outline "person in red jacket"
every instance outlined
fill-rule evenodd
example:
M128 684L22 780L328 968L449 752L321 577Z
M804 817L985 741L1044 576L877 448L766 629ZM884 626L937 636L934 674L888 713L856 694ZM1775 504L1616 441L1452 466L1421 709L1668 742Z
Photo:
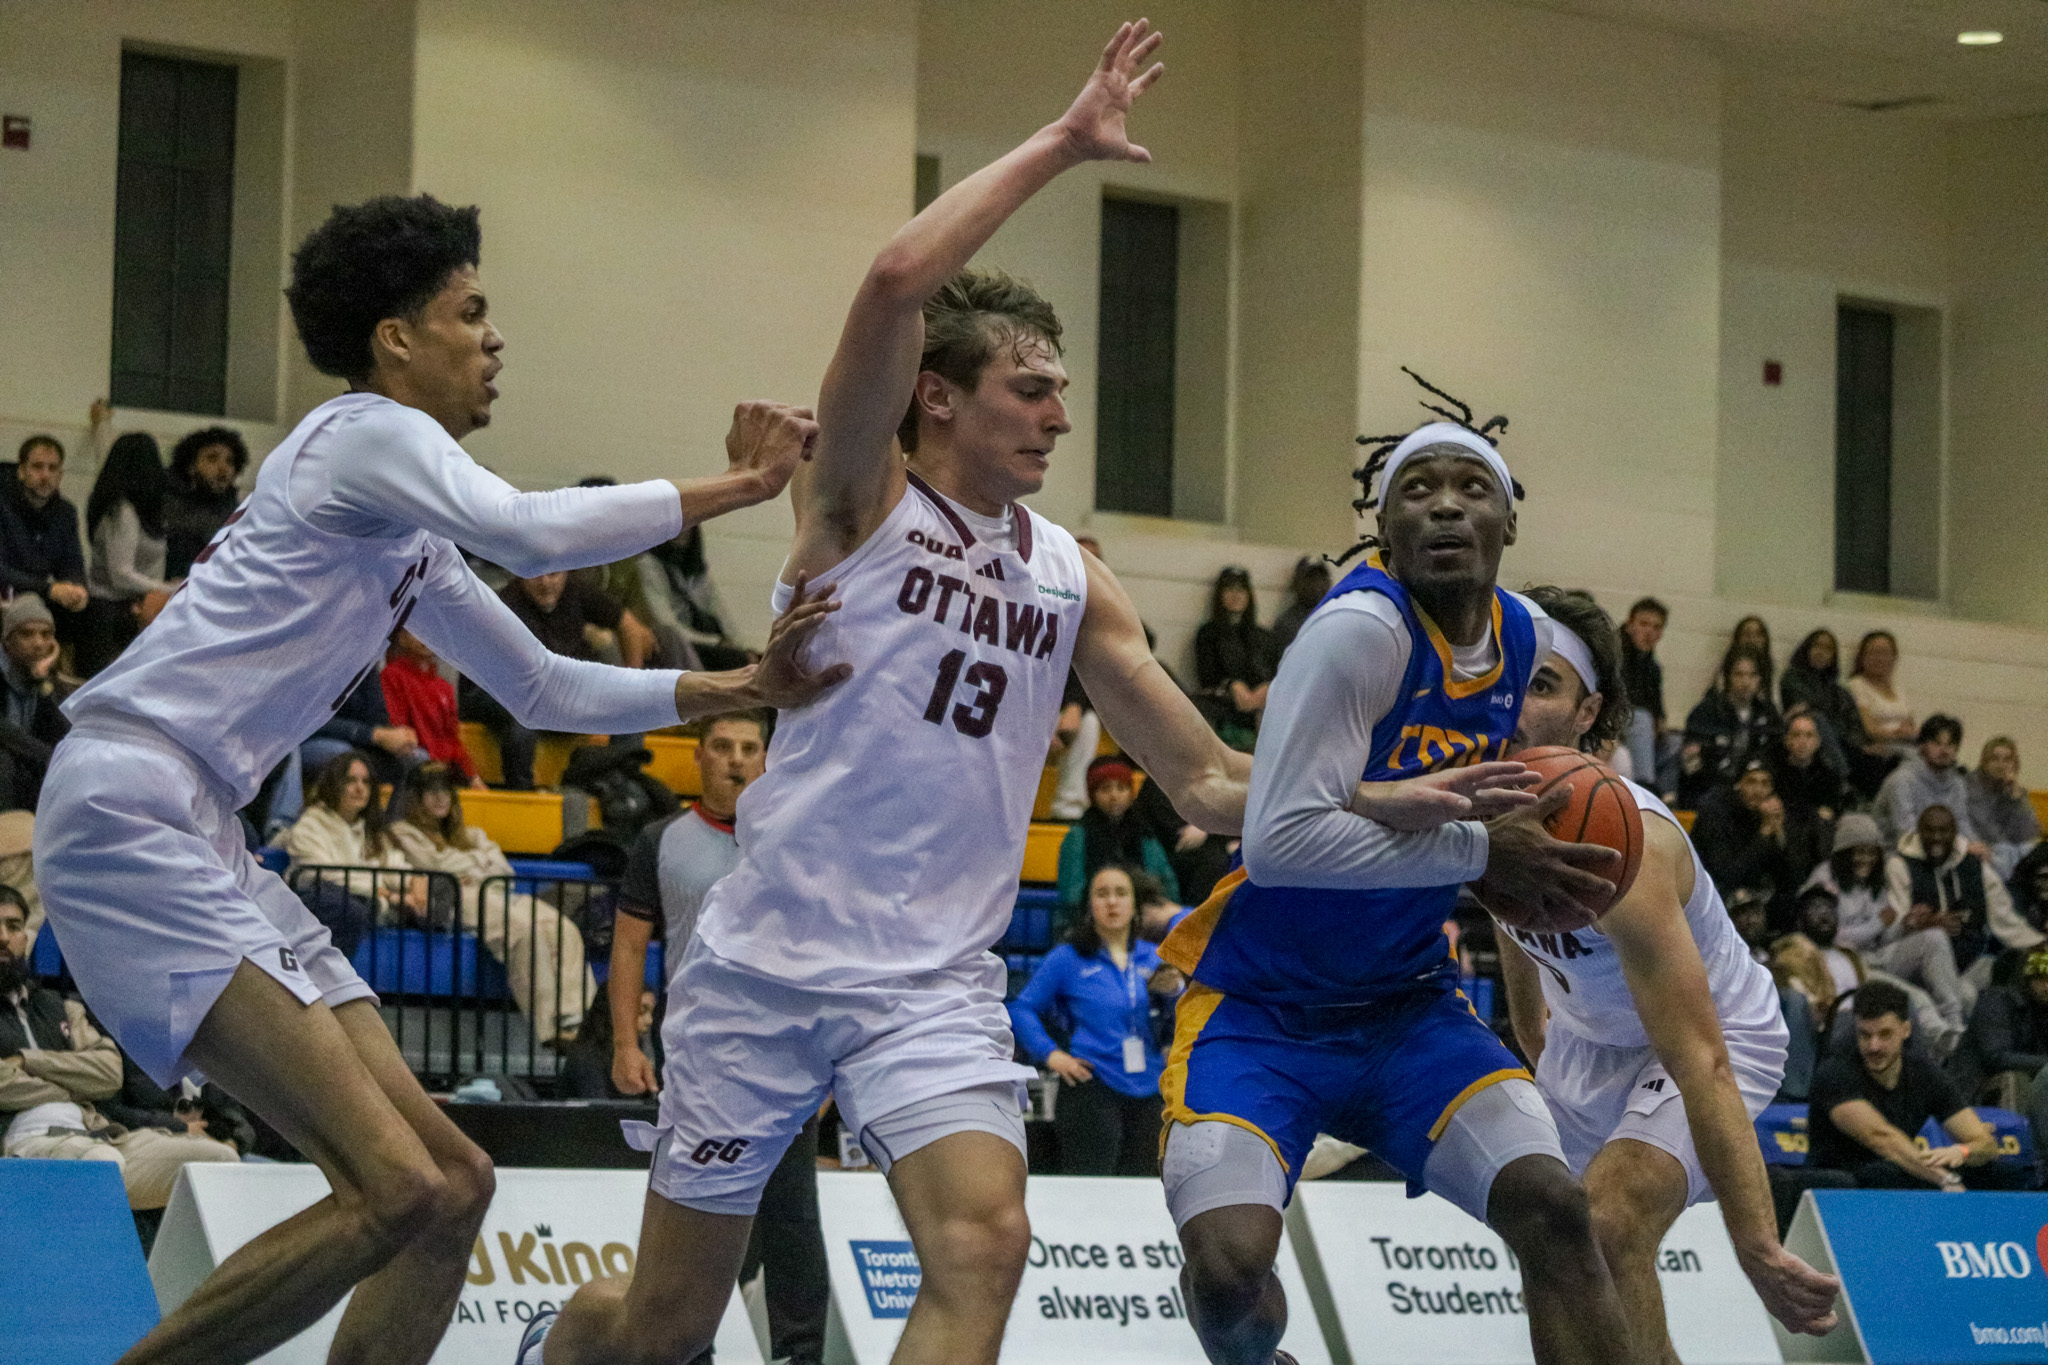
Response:
M454 686L438 672L438 659L429 647L412 633L400 630L388 653L381 677L386 704L393 726L410 726L433 760L446 763L461 773L473 788L485 785L461 739Z

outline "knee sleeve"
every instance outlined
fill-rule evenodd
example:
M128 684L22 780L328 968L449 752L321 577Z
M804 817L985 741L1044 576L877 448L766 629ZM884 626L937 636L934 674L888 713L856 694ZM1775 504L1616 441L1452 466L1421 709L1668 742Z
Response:
M1174 1124L1168 1134L1161 1170L1168 1206L1178 1229L1197 1215L1221 1207L1246 1204L1263 1205L1283 1212L1288 1196L1288 1179L1276 1155L1264 1139L1240 1125L1211 1120L1192 1124Z
M858 1142L885 1176L895 1163L913 1152L951 1134L967 1131L985 1131L1009 1142L1028 1160L1023 1113L1016 1084L1006 1082L985 1084L922 1100L882 1116L859 1129Z
M1427 1188L1485 1223L1492 1182L1504 1167L1523 1156L1547 1154L1566 1166L1556 1122L1532 1082L1515 1077L1484 1088L1458 1108L1435 1143L1425 1163L1424 1182Z

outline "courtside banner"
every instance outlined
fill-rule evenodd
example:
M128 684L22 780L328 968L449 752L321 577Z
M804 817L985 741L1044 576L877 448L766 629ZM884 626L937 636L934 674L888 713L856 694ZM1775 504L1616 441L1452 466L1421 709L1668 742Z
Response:
M1533 1361L1518 1265L1497 1234L1435 1194L1410 1200L1401 1184L1372 1182L1309 1182L1298 1186L1289 1227L1304 1261L1319 1269L1354 1361L1427 1361L1444 1365L1521 1365ZM1766 1313L1738 1266L1716 1204L1702 1204L1683 1214L1660 1250L1659 1264L1672 1343L1687 1365L1779 1365L1783 1358Z
M443 1342L432 1358L436 1365L507 1365L527 1321L542 1307L559 1307L580 1283L632 1271L648 1178L643 1172L499 1168L494 1200L472 1252L465 1285ZM205 1164L182 1168L148 1265L165 1315L186 1299L218 1263L266 1230L328 1195L330 1188L318 1168L308 1164ZM315 1325L261 1359L271 1365L324 1365L346 1298ZM764 1357L745 1307L736 1291L715 1340L718 1361L760 1365Z
M1032 1176L1025 1189L1033 1240L1000 1355L1004 1365L1094 1365L1098 1362L1186 1362L1200 1359L1200 1348L1187 1322L1178 1279L1182 1253L1158 1181L1134 1178ZM885 1180L877 1174L820 1173L819 1193L835 1311L856 1365L884 1365L896 1345L922 1274ZM1278 1271L1294 1308L1283 1345L1304 1365L1328 1365L1332 1358L1320 1333L1300 1269L1283 1240Z
M1786 1240L1789 1248L1842 1277L1848 1310L1843 1328L1823 1341L1788 1339L1786 1359L1869 1362L1873 1365L1960 1365L1965 1362L2048 1362L2048 1280L2041 1263L2048 1250L2048 1194L1973 1192L1952 1196L1930 1191L1822 1190L1806 1192Z

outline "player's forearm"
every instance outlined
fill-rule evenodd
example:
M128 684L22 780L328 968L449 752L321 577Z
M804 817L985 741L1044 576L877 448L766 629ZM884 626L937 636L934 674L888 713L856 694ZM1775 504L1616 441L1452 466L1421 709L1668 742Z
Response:
M1701 1066L1671 1067L1674 1083L1684 1097L1687 1121L1704 1175L1721 1206L1724 1222L1738 1256L1746 1261L1774 1253L1779 1246L1774 1205L1756 1134L1725 1053Z
M917 308L958 272L1022 204L1064 171L1081 162L1067 141L1049 124L1009 153L955 185L899 230L875 260L862 289L862 301L900 308Z
M780 493L780 486L770 484L758 470L728 470L717 474L699 478L666 480L679 494L684 530L728 513L771 500Z
M638 1047L640 996L644 986L647 951L651 936L651 925L633 916L621 914L615 918L609 973L606 985L615 1050Z
M757 665L750 664L734 670L684 672L677 679L674 692L674 704L677 715L682 723L736 711L757 709L766 705L756 684Z

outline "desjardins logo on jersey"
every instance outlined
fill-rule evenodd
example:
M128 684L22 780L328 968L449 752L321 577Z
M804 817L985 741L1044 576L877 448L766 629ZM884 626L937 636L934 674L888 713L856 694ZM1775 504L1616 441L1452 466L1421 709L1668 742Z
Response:
M1037 584L1037 590L1040 594L1055 597L1066 601L1077 602L1081 600L1079 594L1067 589L1045 584Z

